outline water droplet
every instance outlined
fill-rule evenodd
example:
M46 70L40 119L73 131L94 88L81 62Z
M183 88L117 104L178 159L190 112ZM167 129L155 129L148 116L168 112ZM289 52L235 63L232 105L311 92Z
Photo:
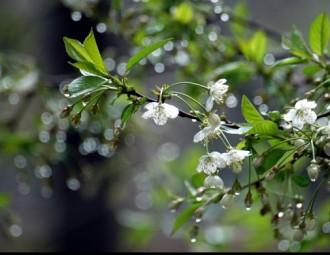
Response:
M220 15L220 19L224 22L227 22L229 19L229 15L226 13L224 13Z
M220 14L222 11L222 6L220 5L216 5L214 8L214 13L216 14Z
M263 103L263 98L260 96L255 96L253 100L253 102L255 105L259 105Z
M39 134L39 138L40 142L45 143L49 142L50 138L50 135L48 131L40 131Z
M114 59L112 58L106 58L104 61L108 71L113 71L115 69L116 65L116 63Z
M268 54L265 55L264 59L264 63L267 65L273 65L275 63L275 59L273 54L268 53Z
M303 204L301 203L297 203L296 205L296 209L297 208L299 209L303 207Z
M155 72L158 73L163 73L165 70L165 65L162 63L156 63L154 67Z
M280 211L279 213L278 211L278 217L281 218L284 216L284 212Z
M330 222L325 222L327 223L324 223L322 227L322 231L326 234L329 234L330 232Z
M107 28L107 25L104 23L98 23L96 26L96 28L97 32L102 33L106 32Z
M82 13L78 11L73 11L71 14L71 19L76 22L81 20L82 17Z
M76 191L80 188L80 181L78 179L71 177L73 178L69 178L66 182L67 187L71 190Z
M22 235L23 234L23 230L22 227L16 224L14 224L9 227L9 231L10 235L14 237L18 237Z
M13 93L9 95L8 100L11 105L15 105L19 103L20 99L19 95L15 93Z
M164 45L164 50L167 51L172 51L174 47L173 41L172 43L171 41L167 43Z
M289 249L290 243L288 240L281 240L278 244L278 249L281 251L287 251Z
M216 32L213 31L209 33L208 36L209 41L214 42L218 39L218 36Z
M14 163L17 168L21 169L26 167L27 163L27 161L25 157L21 155L17 155L14 159Z
M126 63L120 63L117 67L117 69L116 70L119 75L124 75L126 71Z
M235 108L237 106L238 102L238 101L235 95L231 94L230 93L226 99L226 103L225 101L227 107L231 108Z

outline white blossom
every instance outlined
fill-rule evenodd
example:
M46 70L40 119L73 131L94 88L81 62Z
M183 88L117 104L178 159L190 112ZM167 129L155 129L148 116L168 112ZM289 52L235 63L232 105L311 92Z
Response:
M225 79L221 79L219 80L210 86L209 95L209 96L206 102L206 109L207 111L211 111L213 107L214 101L219 104L223 103L224 97L228 90L229 86L225 84L228 81Z
M311 109L317 108L317 104L313 101L309 101L306 99L304 99L297 102L296 101L295 107L289 110L283 117L285 121L292 122L292 125L297 128L301 129L306 123L308 124L312 124L316 121L317 117L316 113Z
M147 111L143 113L142 118L147 119L151 118L153 119L155 124L160 125L164 125L168 122L167 121L169 118L174 119L178 116L179 112L178 108L172 105L164 103L156 102L152 102L145 105L145 108Z
M212 176L207 176L204 181L204 186L206 187L222 189L224 188L224 183L222 179L218 176L214 176L210 175Z
M201 156L197 169L198 172L203 172L208 175L214 174L217 170L219 168L224 168L226 167L226 163L225 159L221 153L217 152L212 152L205 155Z
M197 133L196 134L193 139L194 142L197 143L207 139L215 135L217 135L220 129L221 125L221 121L218 115L214 113L211 113L209 116L208 121L208 125Z
M251 155L252 154L248 151L244 150L231 149L231 150L223 155L226 161L227 165L231 167L234 173L239 173L240 171L241 173L243 160L247 157Z

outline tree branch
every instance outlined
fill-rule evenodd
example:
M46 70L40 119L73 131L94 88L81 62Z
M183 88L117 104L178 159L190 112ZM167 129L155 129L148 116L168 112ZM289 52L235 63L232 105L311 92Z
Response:
M317 118L318 119L323 117L330 116L330 110L328 111L318 115Z

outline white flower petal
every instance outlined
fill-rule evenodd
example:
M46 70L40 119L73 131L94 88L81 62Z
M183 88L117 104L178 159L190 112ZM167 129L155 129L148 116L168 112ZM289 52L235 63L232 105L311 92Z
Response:
M152 110L160 104L156 102L152 102L147 104L143 107L148 110Z
M176 107L172 105L164 103L164 104L161 105L164 107L166 113L169 118L173 119L177 117L179 113L179 109Z
M212 129L212 128L208 126L206 127L198 132L199 133L196 133L193 139L194 142L197 143L202 141L206 138L207 138L210 133L211 133Z
M206 102L206 109L209 113L212 109L213 107L213 97L211 96L209 96Z

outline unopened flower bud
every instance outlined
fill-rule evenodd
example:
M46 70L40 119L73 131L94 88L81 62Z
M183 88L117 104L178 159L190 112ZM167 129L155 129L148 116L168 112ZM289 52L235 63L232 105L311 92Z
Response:
M190 233L190 239L191 243L195 243L197 241L197 237L199 232L199 226L195 224L194 224L192 228L192 230L191 228L189 235Z
M174 212L180 207L180 205L183 203L184 199L182 198L176 198L176 199L170 202L169 207L173 213Z
M218 176L214 175L216 176L207 176L204 181L204 185L205 187L214 188L223 189L224 187L224 183L222 179Z
M257 157L253 160L253 164L254 168L259 168L262 164L264 160L264 157L262 156L258 157Z
M79 113L75 114L74 114L71 119L72 123L75 125L79 124L81 118L81 114Z
M234 202L235 196L233 194L227 193L225 194L224 194L220 201L220 205L225 209L226 209L232 206Z
M312 160L311 164L307 167L307 171L310 179L312 182L315 182L318 177L320 171L320 167L319 166L316 162L315 160Z
M268 182L269 181L272 180L275 176L275 171L273 171L272 169L266 173L265 178Z
M209 124L214 127L219 126L221 122L221 121L218 115L214 113L210 113L209 117L208 118Z
M60 118L64 118L68 117L72 110L72 106L67 106L61 111L60 116Z

